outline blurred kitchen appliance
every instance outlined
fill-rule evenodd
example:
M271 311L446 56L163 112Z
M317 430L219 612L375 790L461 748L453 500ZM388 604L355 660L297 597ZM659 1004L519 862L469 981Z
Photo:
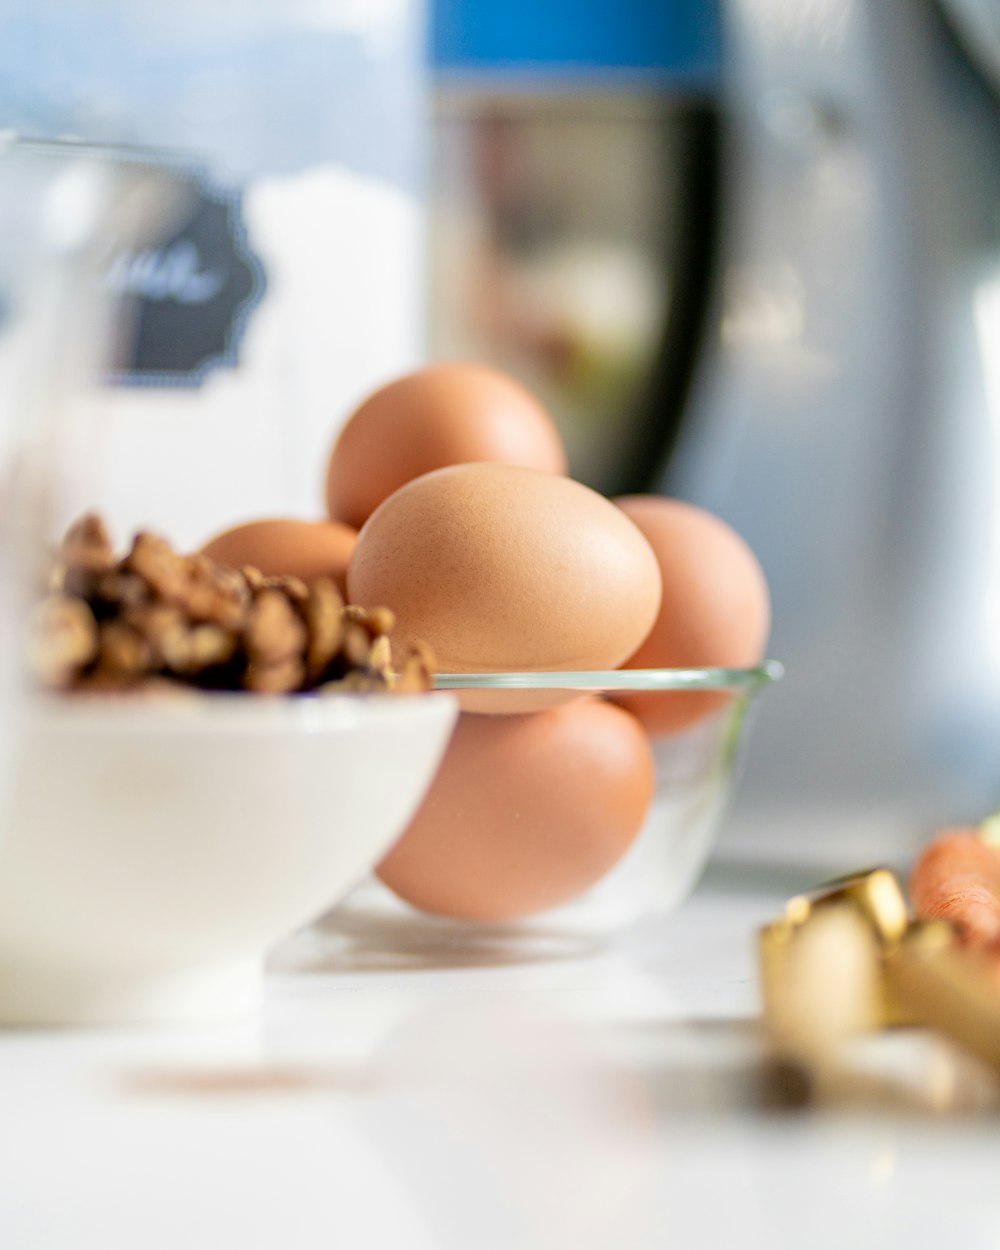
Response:
M432 8L434 135L431 174L431 349L434 356L488 358L525 380L546 402L563 431L574 475L611 494L648 480L688 392L712 284L710 271L716 251L718 142L718 33L714 0L667 6L658 1L556 0L543 8L516 0L499 11L480 0L439 0Z
M901 823L980 815L1000 803L1000 62L1000 7L991 0L726 0L717 7L700 4L615 8L615 22L637 24L636 44L662 53L657 82L584 58L527 55L446 61L437 78L436 236L450 259L435 270L437 350L489 356L520 374L553 401L580 475L606 491L656 488L703 504L730 520L756 548L772 585L775 623L770 651L787 662L788 676L760 724L758 760L748 776L743 803L907 809ZM704 43L700 74L667 56L659 22L697 29ZM607 86L627 81L629 108L609 123Z
M989 42L965 43L974 2L941 6L932 0L826 0L801 6L734 0L727 5L725 224L718 313L676 450L660 484L719 511L743 532L764 561L775 599L773 650L787 661L790 677L761 728L762 754L748 786L761 802L781 785L783 797L852 804L904 804L924 820L979 817L1000 803L1000 166L1000 103L995 79L983 72ZM992 31L1000 37L1000 7L992 6Z

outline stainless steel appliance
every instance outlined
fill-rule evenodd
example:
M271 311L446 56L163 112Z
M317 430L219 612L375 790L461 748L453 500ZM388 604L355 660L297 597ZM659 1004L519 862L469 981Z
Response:
M1000 213L1000 105L995 84L968 51L954 13L929 0L832 0L800 5L733 0L726 8L730 38L725 85L729 131L724 177L725 221L717 317L675 453L660 479L662 488L689 496L730 518L762 555L776 602L773 650L787 661L790 677L761 730L761 754L748 782L754 795L869 804L905 802L925 819L979 817L1000 801Z
M436 223L443 261L435 270L437 351L491 356L546 393L568 432L577 472L604 490L654 488L702 503L729 519L757 549L773 587L775 622L771 651L787 662L788 678L763 717L743 804L906 806L915 823L979 816L1000 802L1000 63L1000 7L992 0L727 0L722 5L719 75L666 78L612 110L606 84L569 71L558 83L479 75L438 81Z
M501 20L485 0L436 0L434 16L436 67L431 189L431 349L435 355L489 358L527 381L546 401L565 435L574 475L611 494L649 480L687 396L712 287L711 268L717 253L719 141L718 32L715 0L666 6L658 0L552 0L542 17L528 0L510 0Z

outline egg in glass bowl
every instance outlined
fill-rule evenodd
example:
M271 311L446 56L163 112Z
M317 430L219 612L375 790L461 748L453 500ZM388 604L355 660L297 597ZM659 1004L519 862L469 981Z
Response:
M535 673L437 674L440 691L491 693L494 713L462 712L440 770L410 825L378 867L323 921L324 932L342 943L346 958L390 951L414 960L539 957L580 953L651 917L674 909L688 897L707 863L730 801L758 697L784 674L781 664L770 660L744 669L662 669ZM670 735L648 735L618 702L642 693L672 705L696 694L712 694L714 707ZM534 712L502 711L505 697L517 708L525 692L547 696L550 705Z
M345 575L349 600L362 605L392 603L397 641L425 640L438 660L437 686L457 695L462 712L441 769L413 820L364 886L344 901L325 926L358 948L434 960L436 942L452 957L514 946L572 951L683 900L705 863L724 809L753 698L782 672L766 655L771 609L766 577L746 541L722 519L687 501L643 494L610 499L547 466L483 460L430 467L386 493L362 522Z

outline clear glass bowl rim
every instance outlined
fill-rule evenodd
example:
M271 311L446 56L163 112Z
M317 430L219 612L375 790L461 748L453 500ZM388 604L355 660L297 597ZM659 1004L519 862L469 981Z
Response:
M465 673L437 673L434 678L434 689L439 690L486 689L539 689L642 692L664 691L717 690L753 693L781 679L785 668L778 660L766 659L756 666L744 668L683 668L629 669L594 671L564 671Z

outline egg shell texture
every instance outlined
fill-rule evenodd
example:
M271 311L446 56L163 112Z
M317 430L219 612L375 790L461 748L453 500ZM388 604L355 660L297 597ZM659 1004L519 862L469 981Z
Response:
M742 668L756 665L763 657L770 626L770 600L765 576L751 548L731 526L706 510L682 501L654 496L626 496L615 502L647 537L661 568L662 603L651 631L624 668L696 667ZM660 735L677 732L717 709L732 696L715 692L675 692L656 694L616 694L615 700L638 716L649 732Z
M365 400L347 421L336 441L328 463L326 488L329 516L356 526L362 525L380 503L403 484L423 474L448 465L482 461L507 463L559 474L567 472L566 453L556 427L542 406L521 384L497 370L477 364L447 363L428 367L392 381Z
M251 565L267 576L293 576L307 582L320 577L328 577L336 582L342 593L346 593L346 571L358 535L349 526L325 520L316 522L296 519L265 519L237 526L215 537L202 548L202 553L221 564L236 568Z
M422 638L432 646L440 671L564 670L615 668L631 655L654 623L660 600L660 576L655 556L640 532L620 510L594 491L569 479L506 465L470 464L441 469L408 483L383 503L361 530L348 573L349 597L361 605L390 604L397 616L396 639L404 645Z
M570 901L598 882L631 847L643 824L653 796L655 772L649 740L635 718L613 705L591 697L549 711L501 718L462 713L442 766L424 802L402 838L376 871L381 880L408 903L433 914L495 922L534 914Z

